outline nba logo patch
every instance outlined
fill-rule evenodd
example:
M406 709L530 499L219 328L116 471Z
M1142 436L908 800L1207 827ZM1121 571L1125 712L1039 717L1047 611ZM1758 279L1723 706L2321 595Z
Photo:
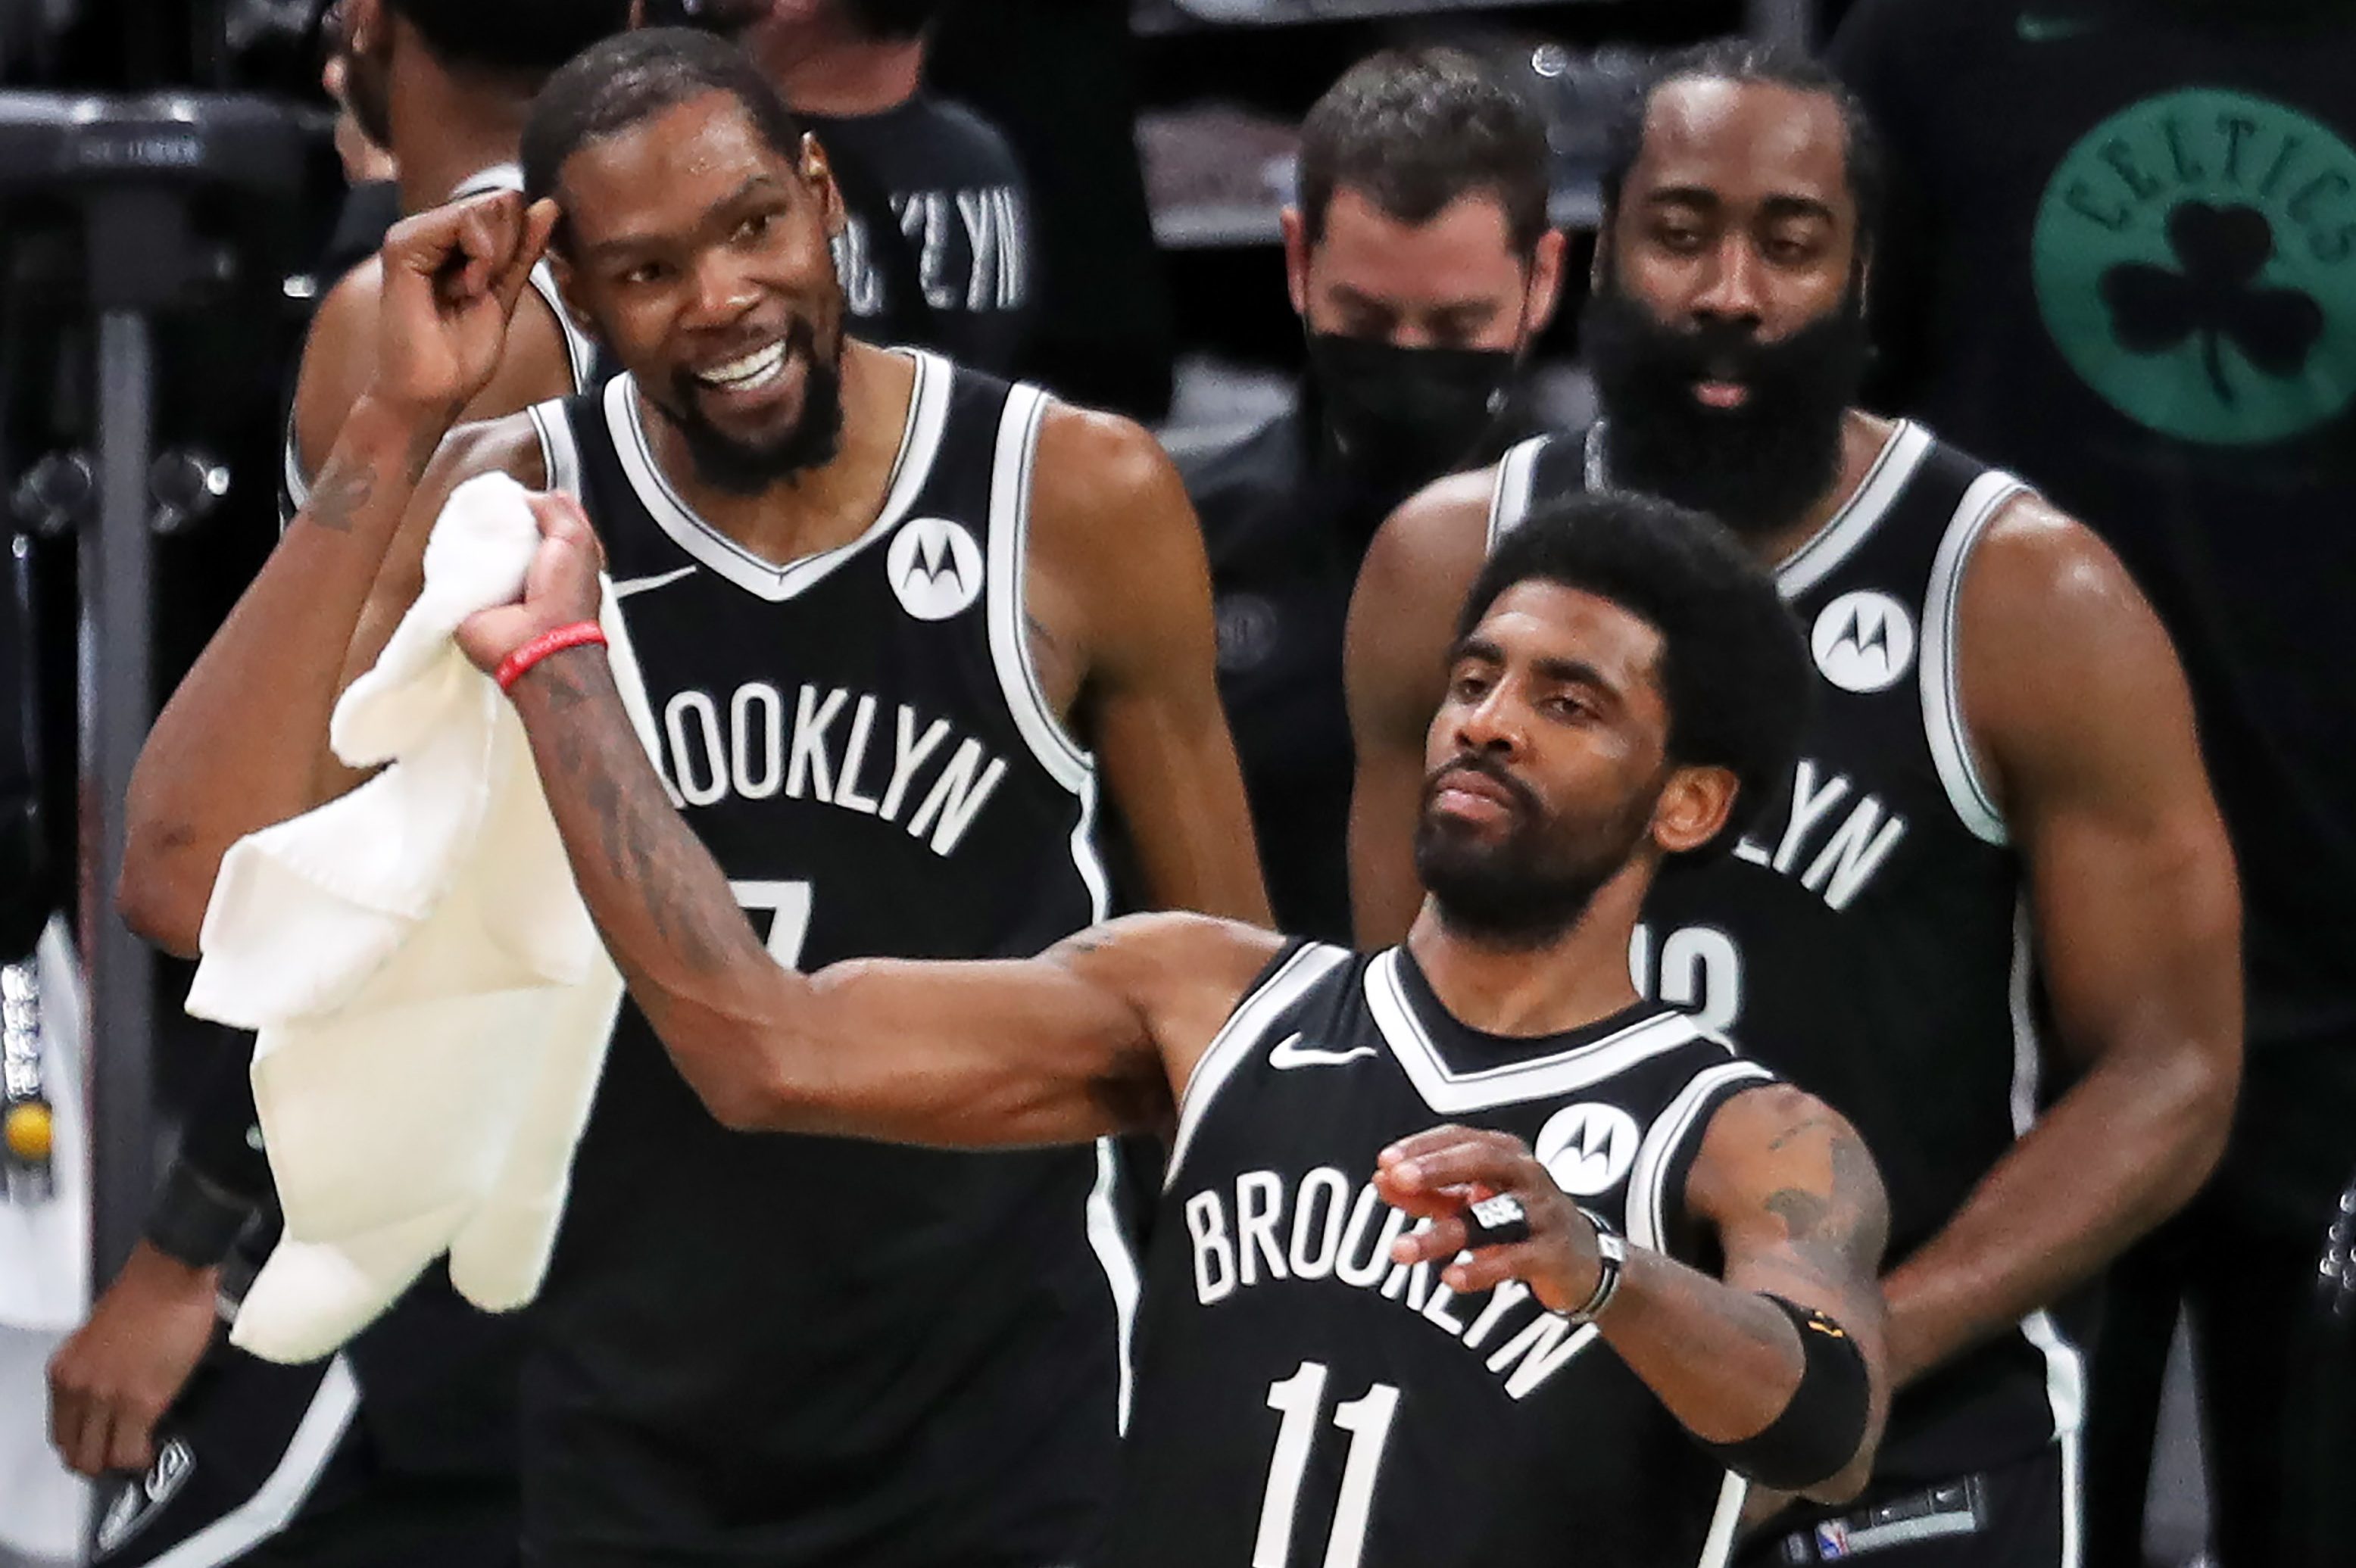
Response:
M1815 1533L1819 1560L1823 1562L1839 1561L1850 1555L1849 1532L1845 1523L1839 1520L1828 1520L1817 1524Z

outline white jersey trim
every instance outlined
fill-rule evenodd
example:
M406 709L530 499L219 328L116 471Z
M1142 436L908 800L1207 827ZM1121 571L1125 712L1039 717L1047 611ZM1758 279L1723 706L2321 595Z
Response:
M1119 1215L1117 1204L1119 1161L1114 1140L1101 1137L1096 1143L1098 1175L1086 1205L1086 1232L1091 1248L1104 1272L1115 1311L1119 1372L1116 1413L1116 1436L1126 1436L1130 1424L1133 1396L1133 1328L1141 1290L1140 1270Z
M1974 836L1994 846L2008 843L2008 828L1975 758L1960 691L1960 611L1962 589L1972 552L1995 516L2027 488L2013 475L1993 469L1979 475L1965 491L1943 536L1930 576L1922 613L1922 651L1918 670L1926 737L1944 792L1958 818Z
M634 378L617 374L605 387L604 411L623 470L635 494L660 528L686 553L726 580L766 602L783 603L817 585L847 561L893 531L921 491L937 451L948 413L951 376L948 362L924 350L893 350L909 355L916 371L907 417L883 507L875 520L854 540L780 566L746 550L697 515L675 492L656 464L647 436Z
M1348 961L1352 955L1345 949L1313 943L1303 944L1258 987L1243 997L1196 1062L1180 1096L1178 1119L1163 1183L1165 1191L1175 1185L1196 1127L1227 1079L1263 1042L1271 1024L1335 967Z
M1750 1485L1747 1479L1730 1469L1725 1475L1697 1568L1725 1568L1730 1560Z
M987 561L988 629L991 657L1009 711L1039 763L1068 790L1079 795L1095 774L1095 759L1074 741L1045 699L1039 682L1025 623L1029 524L1039 434L1052 400L1036 387L1018 385L1010 389L999 425L991 483Z
M359 1386L346 1358L338 1353L331 1361L277 1466L251 1498L153 1560L148 1568L212 1568L233 1562L285 1529L307 1499L352 1423L359 1403Z
M1578 1092L1661 1053L1706 1036L1688 1016L1666 1011L1633 1023L1600 1040L1553 1055L1461 1074L1450 1068L1408 1001L1399 975L1400 950L1392 947L1369 964L1364 984L1365 998L1382 1036L1420 1097L1437 1114L1456 1115Z
M2020 1321L2020 1332L2044 1360L2049 1408L2062 1464L2062 1539L2060 1568L2080 1568L2083 1553L2083 1452L2086 1372L2083 1355L2065 1337L2048 1311L2040 1308ZM2013 956L2008 986L2008 1004L2015 1047L2015 1070L2009 1100L2015 1137L2025 1136L2036 1121L2044 1053L2031 1002L2036 954L2030 905L2025 897L2016 910Z
M1486 525L1484 554L1493 553L1501 538L1522 521L1529 508L1537 459L1550 438L1541 435L1522 440L1508 449L1497 464Z
M1690 1138L1708 1125L1703 1113L1712 1108L1713 1097L1729 1085L1748 1082L1772 1083L1776 1075L1753 1061L1736 1060L1709 1067L1693 1076L1646 1131L1632 1168L1625 1210L1629 1240L1655 1252L1667 1252L1667 1177Z
M1899 421L1860 484L1839 510L1818 531L1778 564L1775 574L1779 590L1788 601L1805 593L1847 560L1869 538L1912 480L1933 443L1930 433L1912 421Z
M545 490L566 491L578 498L582 492L582 466L575 433L561 400L535 404L526 411L538 435L542 455Z

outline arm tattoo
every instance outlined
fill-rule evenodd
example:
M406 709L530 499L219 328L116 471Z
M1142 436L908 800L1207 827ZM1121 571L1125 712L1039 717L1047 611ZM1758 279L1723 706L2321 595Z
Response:
M1825 1116L1814 1115L1785 1132L1770 1146L1779 1149L1814 1128L1828 1134L1831 1172L1827 1192L1787 1186L1770 1194L1761 1205L1781 1221L1793 1251L1815 1267L1835 1275L1863 1272L1869 1275L1877 1268L1887 1238L1888 1214L1871 1160L1859 1137Z
M594 830L594 863L618 888L619 899L595 876L583 877L583 887L620 967L652 983L652 965L630 934L628 915L638 916L680 965L692 974L705 976L724 969L750 942L750 931L718 870L660 793L617 702L597 705L575 671L552 660L543 665L545 718L540 726L563 795L574 795ZM588 844L573 847L577 871L592 869ZM649 983L641 1006L660 1007L660 985ZM551 794L562 826L568 816L557 791Z
M379 477L373 466L365 461L349 461L338 455L332 456L313 489L303 514L317 528L339 534L349 533L357 514L374 497Z

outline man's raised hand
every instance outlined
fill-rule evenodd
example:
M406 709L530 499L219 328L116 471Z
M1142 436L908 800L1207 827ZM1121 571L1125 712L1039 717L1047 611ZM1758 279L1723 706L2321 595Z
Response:
M528 498L542 538L528 568L521 597L516 602L478 612L458 625L455 638L470 661L487 673L496 672L508 656L540 635L577 623L597 621L601 606L602 547L577 500L563 492L534 493Z
M393 227L383 247L374 398L397 409L447 425L487 385L500 363L512 315L558 219L558 208L548 199L527 206L514 191L496 191L421 213Z
M1461 1296L1483 1292L1510 1278L1519 1278L1550 1310L1568 1311L1582 1307L1595 1293L1601 1268L1594 1229L1521 1140L1501 1132L1450 1125L1416 1135L1382 1150L1374 1182L1388 1204L1431 1223L1398 1238L1390 1254L1397 1264L1440 1264L1444 1281ZM1493 1195L1511 1196L1521 1204L1529 1230L1526 1240L1479 1247L1457 1262L1471 1237L1463 1214L1472 1202Z

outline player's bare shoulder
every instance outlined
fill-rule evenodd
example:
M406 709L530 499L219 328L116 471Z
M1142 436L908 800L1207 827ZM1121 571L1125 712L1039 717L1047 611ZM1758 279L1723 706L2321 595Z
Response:
M1195 1064L1246 994L1286 945L1283 936L1242 922L1189 912L1172 911L1129 915L1077 933L1050 950L1050 956L1104 990L1127 999L1157 1043L1173 1093L1182 1092Z
M1069 706L1084 685L1167 651L1167 637L1198 620L1208 636L1209 571L1198 524L1175 464L1150 432L1124 416L1050 401L1041 421L1031 482L1026 600L1033 649L1044 690L1060 709Z
M1419 738L1440 693L1443 655L1452 640L1456 613L1488 550L1488 522L1496 471L1491 468L1448 475L1429 485L1398 507L1377 530L1360 571L1351 603L1345 642L1345 675L1353 723L1364 744L1389 732L1408 741Z

